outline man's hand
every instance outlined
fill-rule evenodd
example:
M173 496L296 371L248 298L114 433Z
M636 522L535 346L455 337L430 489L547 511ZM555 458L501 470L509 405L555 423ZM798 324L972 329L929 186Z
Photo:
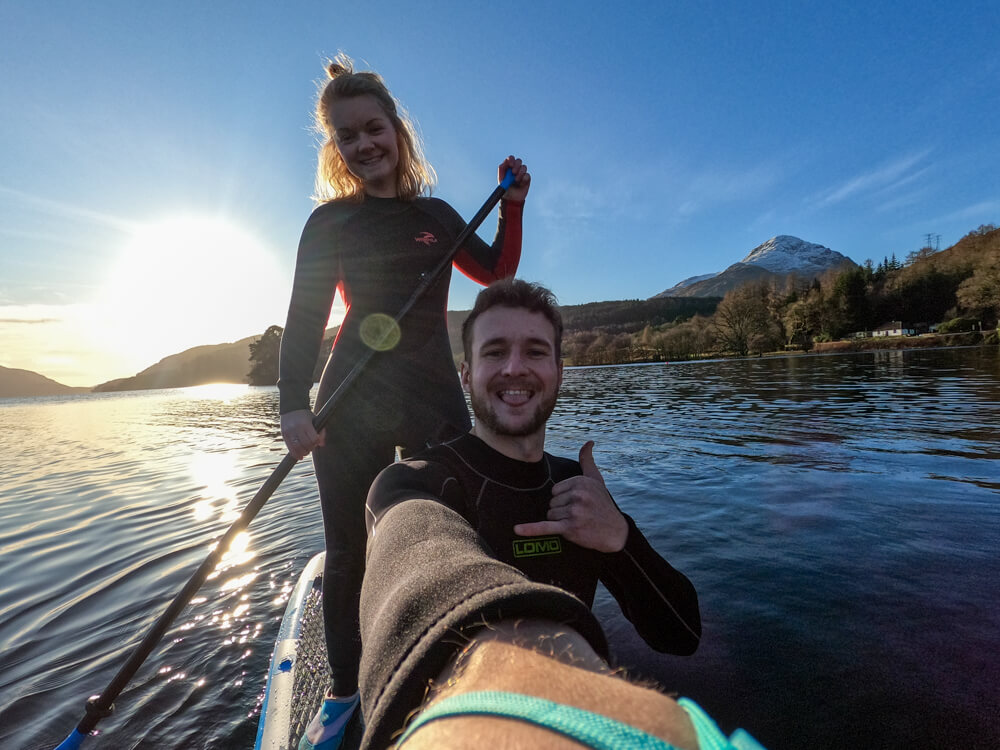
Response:
M624 547L628 533L627 521L617 508L607 490L602 476L593 458L593 441L589 441L580 449L579 458L583 474L562 481L554 485L546 521L518 524L513 529L519 536L535 536L556 534L583 547L607 553L619 552Z

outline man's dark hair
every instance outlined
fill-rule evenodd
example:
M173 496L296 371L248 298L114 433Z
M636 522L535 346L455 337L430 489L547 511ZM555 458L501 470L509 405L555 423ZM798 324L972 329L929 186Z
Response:
M545 286L510 277L495 282L479 292L472 310L462 325L462 337L465 361L471 362L472 352L472 333L475 320L486 311L497 306L526 309L530 311L543 314L553 325L555 336L555 355L557 362L561 356L561 342L563 331L563 323L554 294Z

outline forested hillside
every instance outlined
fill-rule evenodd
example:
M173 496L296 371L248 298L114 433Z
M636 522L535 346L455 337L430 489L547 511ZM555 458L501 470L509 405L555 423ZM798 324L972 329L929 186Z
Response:
M728 293L710 316L701 314L670 323L649 325L628 335L595 329L568 337L567 363L578 364L668 360L707 356L741 356L792 349L806 352L847 338L857 348L869 346L899 346L906 343L873 337L877 328L890 327L940 334L937 340L908 339L909 345L945 345L983 341L995 343L997 321L1000 314L1000 231L993 225L983 225L943 252L923 247L900 261L894 255L838 273L830 272L821 277L782 284L750 283ZM966 338L955 339L956 334L967 334Z
M631 340L631 336L651 327L669 327L695 316L712 315L721 298L659 298L598 302L560 307L565 327L563 350L580 359L589 349L594 357L603 358L605 354L597 350L606 348L609 357L618 342ZM461 326L470 311L448 311L448 326L453 354L459 362L462 355Z

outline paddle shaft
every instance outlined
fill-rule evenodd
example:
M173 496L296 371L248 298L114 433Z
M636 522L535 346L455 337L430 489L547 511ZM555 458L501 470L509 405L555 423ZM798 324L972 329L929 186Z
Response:
M122 691L161 639L173 621L190 601L217 566L222 556L237 535L246 529L263 506L298 461L292 454L288 452L216 545L212 551L154 624L131 656L100 695L88 702L86 714L74 730L82 737L93 731L100 719L110 714L113 702ZM393 319L397 325L450 265L461 248L499 201L515 178L509 169L504 178L456 239L449 253L429 272L423 275L420 283ZM328 423L343 394L357 378L375 353L375 348L368 347L312 420L317 432Z

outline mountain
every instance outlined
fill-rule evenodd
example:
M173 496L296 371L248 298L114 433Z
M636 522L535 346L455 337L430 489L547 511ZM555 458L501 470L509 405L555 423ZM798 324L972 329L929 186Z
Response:
M783 276L756 265L737 263L732 265L722 272L712 275L701 281L689 284L683 287L676 286L658 294L653 298L668 297L680 298L687 297L724 297L726 293L747 283L763 281L772 282L779 282Z
M722 272L689 278L658 294L653 297L719 297L736 288L750 282L765 281L779 283L793 275L807 280L846 265L856 265L850 258L819 244L811 243L790 235L777 235L751 250L741 261L730 266Z
M88 392L89 388L74 387L65 385L32 371L4 367L0 366L0 398L10 398L61 395Z
M215 383L246 383L249 369L250 344L261 337L252 336L230 343L195 347L167 357L132 377L117 379L95 386L92 391L99 392L183 387Z
M655 298L682 296L676 293L681 290L689 287L699 282L718 276L717 272L690 277L679 282L673 287L652 297Z
M857 265L845 256L822 245L811 243L789 235L779 235L754 248L741 262L762 267L770 271L781 274L795 273L804 276L808 275L816 276L828 270L840 267L846 262L852 265Z

